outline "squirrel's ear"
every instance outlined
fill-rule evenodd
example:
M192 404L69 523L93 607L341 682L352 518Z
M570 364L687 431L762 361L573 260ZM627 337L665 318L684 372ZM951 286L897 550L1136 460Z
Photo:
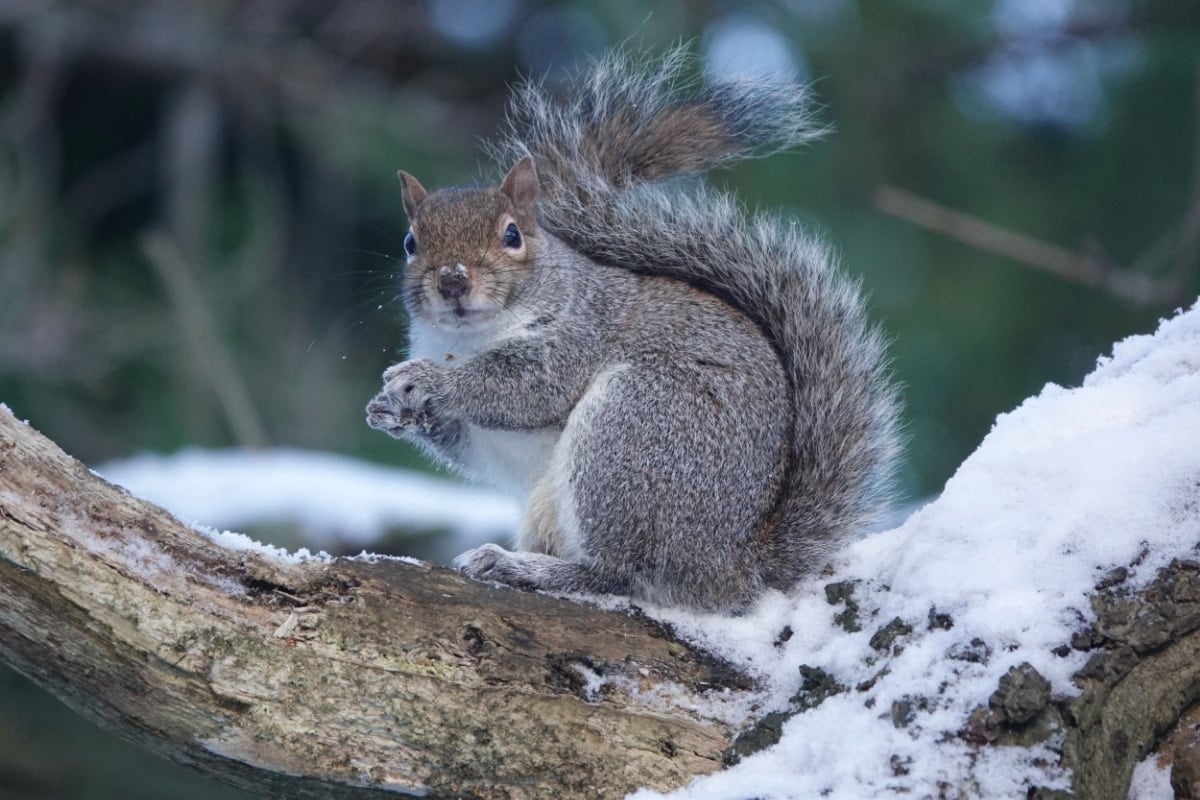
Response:
M402 199L406 213L410 221L414 218L417 205L427 197L427 191L415 177L400 169L397 173L402 189Z
M526 155L514 165L505 178L500 188L513 204L520 225L524 228L531 228L536 218L536 205L538 190L538 180L532 156Z

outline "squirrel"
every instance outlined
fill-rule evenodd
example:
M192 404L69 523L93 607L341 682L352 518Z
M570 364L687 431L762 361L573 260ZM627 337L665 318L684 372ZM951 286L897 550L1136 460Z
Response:
M690 55L679 48L656 60L617 52L596 63L570 96L559 100L538 81L515 88L504 134L487 149L498 165L513 164L499 185L428 191L410 173L398 172L409 223L401 296L410 319L410 359L386 369L383 389L367 406L368 425L423 447L437 461L517 495L525 505L514 551L490 543L460 555L454 565L473 578L559 593L620 594L660 604L728 614L743 610L769 587L787 590L875 520L886 505L898 449L898 402L881 335L868 321L857 283L841 275L829 247L783 220L743 214L733 197L699 184L671 180L806 142L824 133L813 122L805 87L767 77L689 87Z

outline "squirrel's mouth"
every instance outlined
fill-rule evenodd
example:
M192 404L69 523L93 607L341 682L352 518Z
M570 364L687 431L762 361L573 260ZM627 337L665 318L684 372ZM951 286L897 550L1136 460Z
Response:
M491 320L498 312L494 309L487 309L473 308L460 303L456 303L450 306L439 309L434 315L434 324L439 327L461 329L479 327Z

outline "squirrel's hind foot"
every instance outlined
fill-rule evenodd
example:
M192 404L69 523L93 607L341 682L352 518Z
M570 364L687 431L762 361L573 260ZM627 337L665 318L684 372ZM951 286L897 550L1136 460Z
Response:
M476 580L497 582L518 588L568 593L619 593L623 590L605 581L585 565L569 562L547 554L507 550L497 545L489 543L461 554L454 559L453 565L464 574Z

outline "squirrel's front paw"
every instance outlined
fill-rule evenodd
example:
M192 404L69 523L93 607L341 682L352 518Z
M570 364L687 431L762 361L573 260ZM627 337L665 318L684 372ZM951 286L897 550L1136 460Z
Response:
M366 408L368 426L374 429L382 431L397 438L402 438L410 434L417 433L421 425L421 421L416 414L396 407L387 392L381 392L374 397Z
M415 359L394 365L386 370L383 375L384 387L383 394L387 394L396 408L401 411L430 414L436 416L444 402L445 369L428 359Z
M426 359L420 359L395 365L384 372L384 389L371 400L366 409L368 426L399 438L415 435L429 438L436 437L442 428L439 412L443 404L443 369Z
M521 557L523 554L511 552L497 545L490 543L465 552L456 557L453 562L454 567L469 577L483 581L493 581L524 588L536 588L536 582L531 571Z

